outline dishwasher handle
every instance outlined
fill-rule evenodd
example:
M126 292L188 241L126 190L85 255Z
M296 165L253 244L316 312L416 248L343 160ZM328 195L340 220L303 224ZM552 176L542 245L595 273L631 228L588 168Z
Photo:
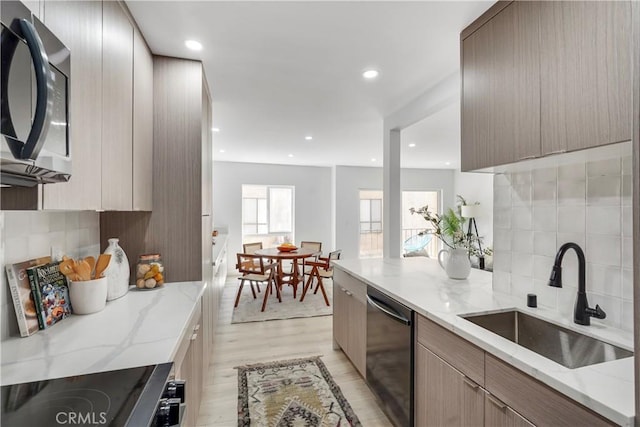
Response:
M367 294L367 300L369 304L381 311L388 316L401 323L405 325L411 325L411 320L406 318L399 313L398 313L389 306L381 301Z

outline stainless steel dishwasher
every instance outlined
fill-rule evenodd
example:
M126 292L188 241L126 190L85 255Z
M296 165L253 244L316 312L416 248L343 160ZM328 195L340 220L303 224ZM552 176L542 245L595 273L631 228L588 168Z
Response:
M412 310L372 287L367 288L367 340L366 363L366 381L385 412L395 426L400 427L413 427L413 344L414 340L413 331L413 320L414 314Z

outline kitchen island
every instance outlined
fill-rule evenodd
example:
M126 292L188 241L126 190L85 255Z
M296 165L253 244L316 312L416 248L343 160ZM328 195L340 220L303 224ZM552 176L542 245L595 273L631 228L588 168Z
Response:
M530 308L526 306L526 297L519 298L492 290L492 275L487 272L473 269L467 280L450 280L435 260L421 258L406 258L402 259L355 259L335 261L335 268L364 283L377 289L414 310L418 314L501 360L608 419L620 425L632 425L635 413L634 406L633 357L572 369L567 368L464 319L460 315L483 313L502 310L515 309L629 350L633 349L633 333L605 326L594 319L591 326L581 326L553 311L542 308Z
M1 386L14 384L171 362L175 360L185 335L193 333L187 329L194 316L199 314L201 297L206 287L204 281L167 283L161 288L146 291L131 287L129 292L119 299L108 302L104 310L90 315L73 315L52 327L27 338L13 337L1 343Z

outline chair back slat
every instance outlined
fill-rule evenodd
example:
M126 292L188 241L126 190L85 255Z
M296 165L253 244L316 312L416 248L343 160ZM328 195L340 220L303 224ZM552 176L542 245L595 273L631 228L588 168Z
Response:
M253 243L249 243L243 244L243 253L246 254L253 254L258 250L262 249L264 247L263 246L262 242L255 242Z
M236 267L240 273L245 274L257 273L258 274L264 274L264 270L265 271L262 257L252 254L237 253L237 262Z
M306 241L301 241L300 247L305 248L316 251L317 252L321 252L322 248L322 242Z

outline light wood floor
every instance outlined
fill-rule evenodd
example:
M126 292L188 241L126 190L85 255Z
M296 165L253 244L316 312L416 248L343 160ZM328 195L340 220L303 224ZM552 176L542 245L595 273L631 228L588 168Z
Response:
M233 368L241 365L317 355L321 355L324 363L362 423L366 427L386 427L391 425L375 401L374 397L356 370L341 351L332 349L332 316L235 324L230 324L237 283L236 277L230 276L227 281L224 292L209 373L206 379L197 426L214 426L229 427L237 425L237 371ZM249 293L241 297L251 297Z

